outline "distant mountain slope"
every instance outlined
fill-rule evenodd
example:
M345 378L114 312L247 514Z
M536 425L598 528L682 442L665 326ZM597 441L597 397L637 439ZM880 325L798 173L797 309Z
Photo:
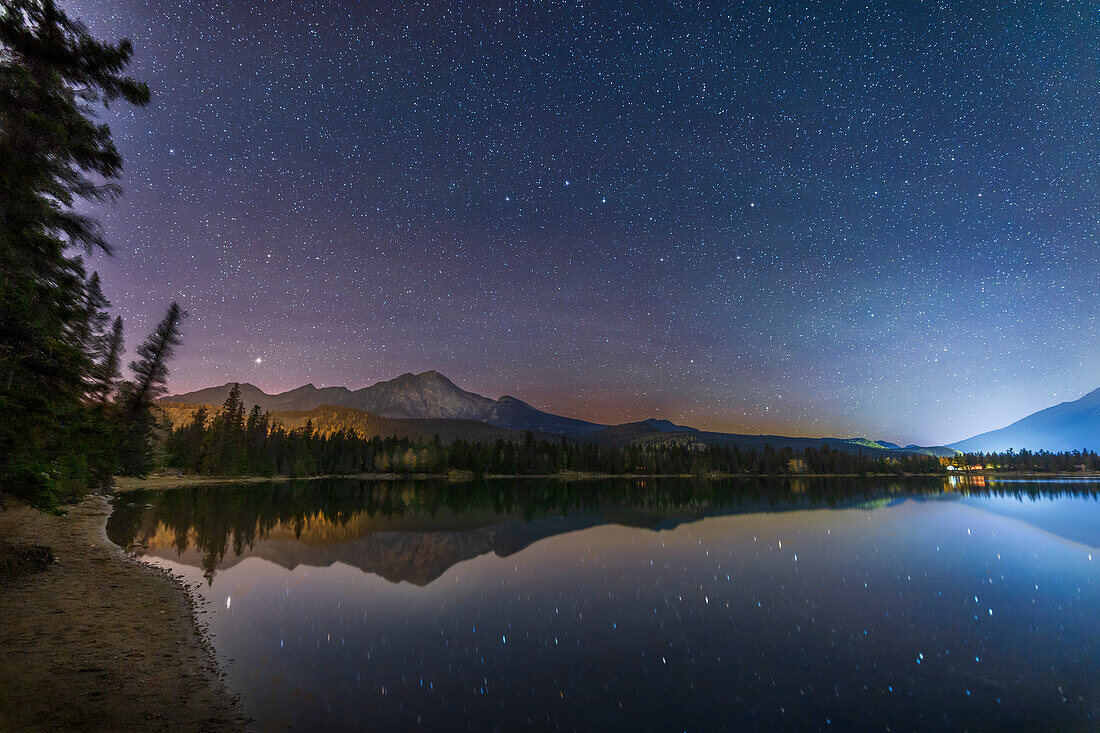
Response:
M901 449L907 452L918 453L926 455L942 457L949 457L957 455L961 452L949 446L928 446L908 445Z
M587 436L594 442L604 444L623 445L628 445L640 438L652 435L664 434L661 430L645 421L608 426Z
M522 432L498 427L474 420L438 418L385 418L354 408L325 405L308 410L271 410L271 416L289 430L304 426L308 420L319 433L328 434L341 429L350 429L366 437L394 437L416 439L432 439L436 434L446 444L460 438L473 441L488 442L504 439L516 441L523 438ZM198 405L164 401L161 405L173 426L178 427L189 422ZM550 439L556 436L539 433L539 438Z
M952 444L948 447L964 452L1002 452L1010 449L1045 450L1053 452L1087 449L1100 452L1100 388L1077 400L1065 402L1029 415L1003 428L984 433Z
M811 438L768 435L757 435L711 432L675 426L666 421L648 420L611 426L584 437L594 442L622 447L629 445L648 447L670 447L674 446L701 447L716 445L761 450L767 446L778 449L789 447L798 450L827 446L832 449L853 453L863 453L870 456L887 455L910 451L886 448L874 442L862 439Z
M826 446L831 449L854 453L862 453L869 456L885 456L899 452L884 448L864 439L818 438L796 437L769 435L747 435L703 432L699 434L701 440L713 444L736 446L742 449L762 449L769 444L773 448L784 448L788 447L798 450L809 448L819 449Z
M924 455L946 457L957 455L959 452L952 448L945 446L921 446L914 444L910 444L903 447L896 443L880 440L872 442L873 446L909 453L916 453Z
M407 374L354 391L341 387L316 388L311 384L271 396L249 383L240 384L242 400L247 408L258 404L263 410L280 411L307 411L323 405L354 408L383 418L438 419L464 419L478 421L510 430L529 430L561 435L581 435L601 429L603 425L543 412L518 399L508 396L495 400L463 390L437 371L429 371L419 374ZM233 384L228 384L164 398L165 402L218 405L223 403Z
M314 428L324 433L334 432L340 429L352 429L363 435L386 437L392 436L413 438L430 439L437 435L446 443L459 438L482 442L489 442L504 439L519 440L523 435L518 431L500 428L477 420L441 418L382 418L364 411L345 407L322 406L308 411L292 411L272 413L287 427L291 429L303 426L311 420Z

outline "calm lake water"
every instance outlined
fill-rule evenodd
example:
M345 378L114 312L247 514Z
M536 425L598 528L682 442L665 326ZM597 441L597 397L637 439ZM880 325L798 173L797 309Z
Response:
M110 539L199 586L215 648L256 730L689 730L1100 730L1100 506L1097 482L994 482L984 486L910 480L819 479L764 483L737 481L498 481L469 483L326 481L195 488L120 496L107 526Z

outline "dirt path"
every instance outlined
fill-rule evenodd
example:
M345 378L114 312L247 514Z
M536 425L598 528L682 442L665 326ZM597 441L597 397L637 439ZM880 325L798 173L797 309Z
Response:
M159 571L129 559L107 540L104 529L109 507L104 496L93 496L61 517L43 514L23 506L0 512L0 540L13 544L48 545L59 562L43 571L0 582L0 730L31 730L132 731L143 730L207 731L241 730L243 726L237 707L223 687L194 622L184 588Z

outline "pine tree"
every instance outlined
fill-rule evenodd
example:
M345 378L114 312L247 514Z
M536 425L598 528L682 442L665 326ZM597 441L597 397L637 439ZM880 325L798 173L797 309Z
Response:
M173 466L194 472L201 470L203 458L203 446L207 428L208 409L203 405L197 408L193 414L190 422L178 430L172 432L166 443L167 464Z
M154 431L156 423L155 400L167 392L166 382L168 374L167 362L180 342L180 324L187 314L173 301L164 317L153 332L137 351L139 358L129 364L135 379L126 385L121 401L122 434L118 457L120 471L126 475L145 476L152 455Z
M95 387L91 394L95 403L102 406L106 405L116 390L120 376L120 368L123 351L123 322L121 317L116 317L112 324L111 330L105 335L100 352L101 358L95 369Z

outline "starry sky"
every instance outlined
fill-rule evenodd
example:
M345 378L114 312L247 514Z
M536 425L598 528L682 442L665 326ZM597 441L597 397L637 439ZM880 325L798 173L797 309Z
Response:
M1021 2L511 3L74 0L62 4L101 37L133 39L136 74L153 88L151 107L105 114L126 161L124 200L99 212L117 255L93 259L134 346L175 298L191 313L169 385L177 392L239 379L273 392L304 384L362 386L409 371L438 369L464 388L494 397L509 393L554 412L611 423L659 416L713 430L869 437L930 445L961 439L1100 386L1097 283L1100 278L1100 78L1100 12L1094 4Z

